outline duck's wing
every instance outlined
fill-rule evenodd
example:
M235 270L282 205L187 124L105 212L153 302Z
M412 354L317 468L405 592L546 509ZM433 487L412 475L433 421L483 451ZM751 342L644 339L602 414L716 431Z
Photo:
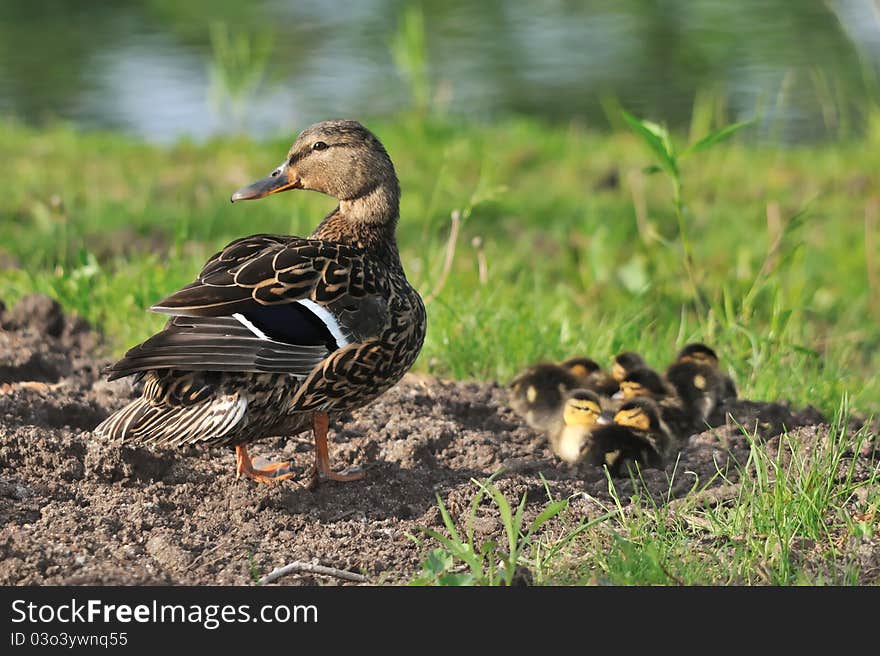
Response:
M197 280L153 306L152 311L173 315L164 330L132 349L108 371L111 379L153 369L283 373L304 377L333 351L378 333L386 309L384 297L377 293L372 266L355 250L333 242L257 234L231 243L207 262Z

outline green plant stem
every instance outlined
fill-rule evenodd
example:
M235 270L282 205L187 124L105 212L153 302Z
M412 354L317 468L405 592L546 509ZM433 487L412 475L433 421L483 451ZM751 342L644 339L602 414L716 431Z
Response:
M695 302L700 309L703 305L694 271L692 250L690 244L687 234L686 223L681 181L678 176L671 176L674 206L678 225L683 254L684 268L690 284Z

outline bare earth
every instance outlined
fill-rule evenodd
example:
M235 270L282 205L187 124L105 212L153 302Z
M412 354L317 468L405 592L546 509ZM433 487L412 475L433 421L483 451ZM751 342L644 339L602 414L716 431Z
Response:
M454 517L463 518L476 489L471 478L484 478L505 467L496 483L512 502L528 492L528 516L535 516L547 503L541 473L555 498L572 497L571 508L576 515L595 516L610 497L604 472L589 465L570 467L554 459L543 438L526 427L506 405L506 391L502 385L446 381L409 376L369 407L343 417L331 429L331 460L339 467L357 464L366 468L366 479L353 483L326 483L313 493L289 481L269 487L235 479L232 449L149 449L97 439L90 431L100 421L135 395L129 381L105 382L100 371L108 362L92 357L100 338L81 321L64 316L52 300L34 295L0 317L0 584L247 584L292 560L363 573L371 583L404 583L418 571L425 553L406 534L421 535L418 527L442 527L434 493L439 491ZM675 466L643 472L648 491L658 500L684 496L698 481L720 487L735 482L749 455L748 439L719 413L716 429L691 438ZM796 437L818 445L829 433L823 417L812 407L796 412L784 404L741 401L727 410L750 431L768 440L772 452L784 425ZM310 434L280 437L258 443L250 450L271 460L290 459L303 472L312 461ZM860 538L847 548L861 563L864 583L880 583L880 545L875 538ZM872 439L844 460L854 466L856 480L867 480L878 467L876 430ZM292 574L279 579L280 584L337 584L340 579L316 574ZM486 512L476 529L487 538L501 532L499 520ZM624 504L633 490L632 481L620 478L614 482Z

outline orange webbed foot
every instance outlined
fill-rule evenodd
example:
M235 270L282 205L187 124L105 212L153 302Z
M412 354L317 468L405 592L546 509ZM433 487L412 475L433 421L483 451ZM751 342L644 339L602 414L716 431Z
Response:
M295 475L291 470L291 464L287 462L270 463L260 467L255 467L253 462L244 446L236 446L236 479L240 479L243 475L257 482L264 484L273 484L291 478Z

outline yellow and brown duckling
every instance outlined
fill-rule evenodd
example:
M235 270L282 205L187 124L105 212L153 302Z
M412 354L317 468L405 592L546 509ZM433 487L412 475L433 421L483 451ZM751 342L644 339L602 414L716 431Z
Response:
M637 464L641 467L663 467L673 443L670 434L660 416L660 410L656 402L649 397L639 396L624 402L614 415L613 423L595 426L591 431L581 456L584 461L597 466L606 465L613 476L625 475L627 466Z
M710 367L716 372L719 383L715 391L717 404L737 399L737 391L733 379L728 375L720 371L720 362L717 353L704 343L694 342L686 345L678 352L674 363L669 367L673 367L679 363L692 362Z
M602 413L601 401L597 394L590 390L580 388L571 391L564 400L562 411L562 421L551 428L548 435L551 448L556 455L565 462L572 464L579 460L583 449L589 440L591 432L596 425Z
M564 367L550 362L539 362L529 367L514 378L509 387L509 405L531 428L541 431L549 431L558 423L560 410L567 395L570 391L579 387L579 380Z
M669 372L673 374L672 380L662 378L659 373L647 367L643 367L630 372L620 384L621 390L618 396L621 402L642 398L649 398L656 402L662 423L669 434L681 441L695 432L700 432L705 425L705 421L714 406L714 399L712 391L716 378L707 367L691 362L678 364Z
M645 360L638 353L627 351L619 353L613 357L611 373L613 378L619 383L632 371L638 369L643 368L648 366Z
M647 396L659 401L671 395L673 391L664 381L660 374L647 366L643 366L628 371L619 383L620 389L615 398L626 401L638 396Z
M132 349L109 369L110 380L135 374L145 380L142 396L106 419L94 431L103 436L164 445L223 445L236 448L237 473L267 484L293 475L287 462L256 469L245 446L262 437L296 434L311 428L314 434L315 462L310 479L312 487L321 478L344 481L362 477L362 473L335 473L330 468L327 441L329 416L362 407L393 386L413 364L424 341L427 317L419 294L408 283L400 260L395 236L399 213L399 185L392 161L376 136L357 121L337 120L314 124L298 136L281 164L266 177L233 193L232 201L257 199L291 189L314 190L339 199L339 204L308 237L259 234L233 241L208 261L195 281L154 305L150 310L172 316L162 331Z
M575 357L562 362L561 366L578 378L581 387L595 391L599 395L610 397L619 390L618 382L610 373L602 369L596 361L587 357Z

